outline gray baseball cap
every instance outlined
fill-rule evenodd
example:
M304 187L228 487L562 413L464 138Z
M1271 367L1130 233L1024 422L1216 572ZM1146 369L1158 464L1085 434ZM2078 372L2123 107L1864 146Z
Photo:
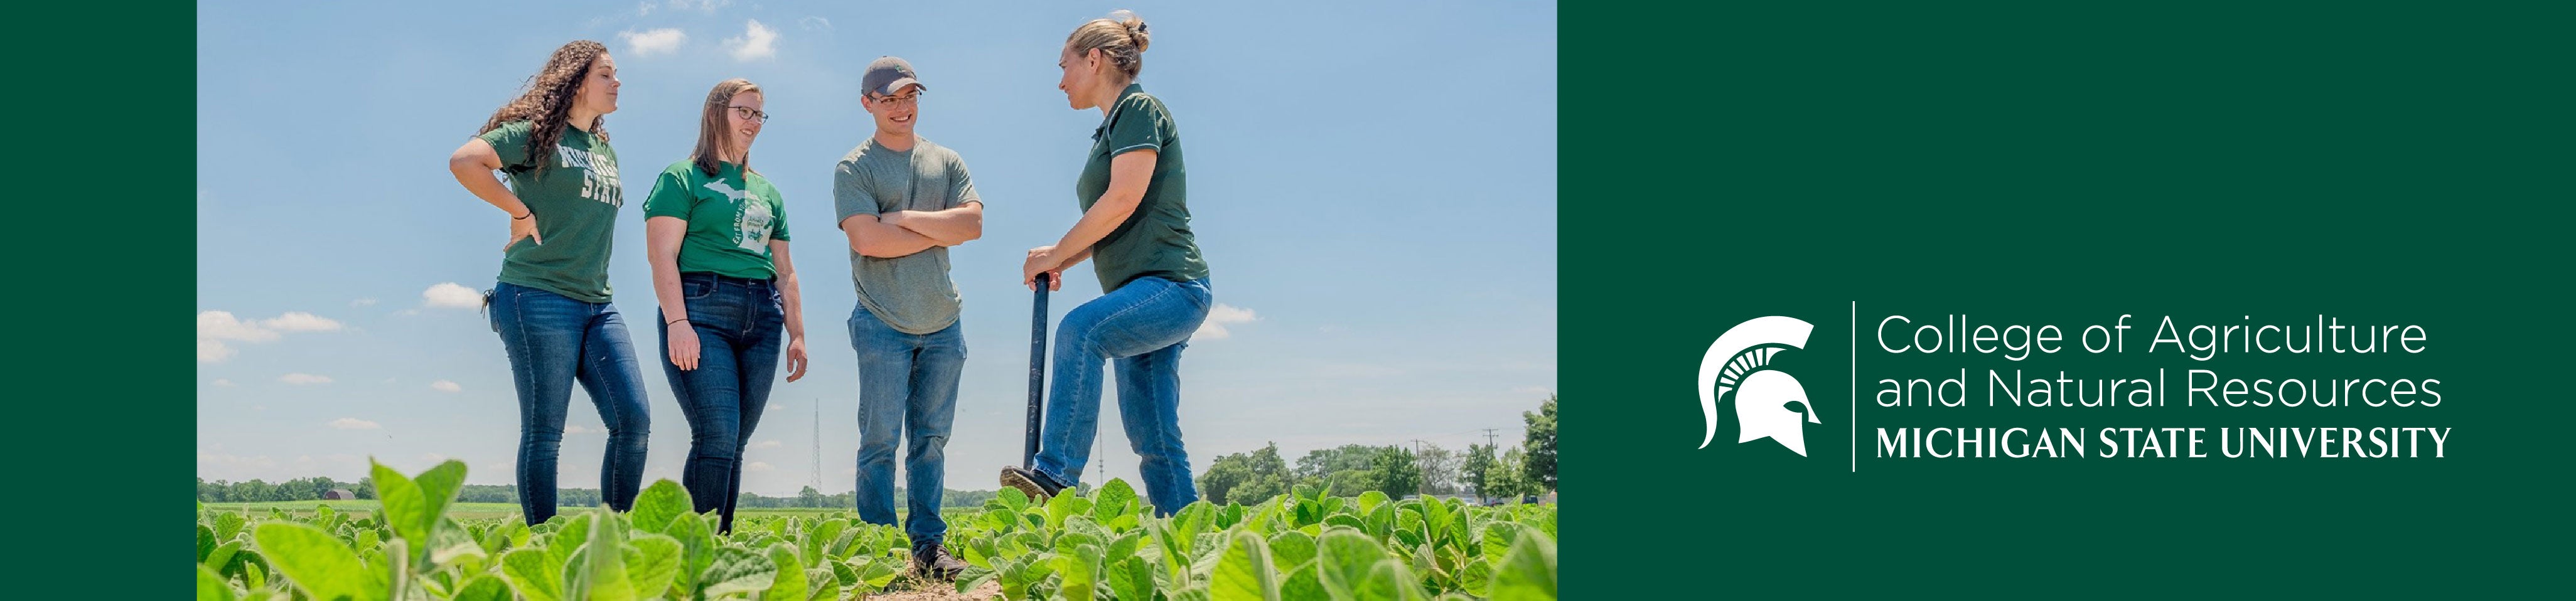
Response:
M863 92L868 94L883 95L893 95L907 85L921 85L913 68L908 62L896 57L887 56L876 59L870 63L863 77Z

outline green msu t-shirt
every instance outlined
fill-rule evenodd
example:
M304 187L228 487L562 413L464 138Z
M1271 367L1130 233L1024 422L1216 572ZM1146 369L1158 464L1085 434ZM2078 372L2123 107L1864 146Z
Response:
M1141 149L1157 150L1157 160L1146 191L1134 213L1116 229L1094 245L1093 258L1096 276L1106 293L1137 278L1152 276L1190 282L1210 275L1189 227L1185 167L1177 131L1166 107L1158 99L1145 93L1141 86L1131 83L1093 136L1094 142L1076 185L1079 206L1087 212L1108 187L1112 157Z
M615 216L623 201L615 153L607 143L580 129L566 127L551 156L530 156L531 122L514 121L479 136L497 151L513 192L533 213L542 243L526 238L508 247L498 281L546 290L580 301L602 303L612 300L606 270L612 252ZM538 160L551 161L541 178L535 171Z
M751 279L772 279L776 275L769 240L789 240L781 194L758 172L747 173L734 163L720 163L718 175L709 177L691 160L682 160L665 169L658 177L642 207L647 217L678 217L689 223L676 259L680 273L702 272Z

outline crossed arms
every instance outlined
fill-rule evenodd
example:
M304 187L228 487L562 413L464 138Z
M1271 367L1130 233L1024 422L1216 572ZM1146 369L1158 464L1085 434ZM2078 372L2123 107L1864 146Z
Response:
M969 201L957 207L936 211L898 211L875 214L855 214L843 220L840 226L848 238L851 249L865 256L878 257L898 257L913 254L932 247L955 246L981 237L982 204L978 201Z

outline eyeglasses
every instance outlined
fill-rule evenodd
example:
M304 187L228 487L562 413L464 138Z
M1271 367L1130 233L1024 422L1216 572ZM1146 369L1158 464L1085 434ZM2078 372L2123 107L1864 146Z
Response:
M877 103L895 106L907 106L916 105L922 93L916 91L915 93L902 96L870 96Z
M736 106L727 107L733 110L736 118L749 119L763 123L767 120L768 116L765 112L757 108Z

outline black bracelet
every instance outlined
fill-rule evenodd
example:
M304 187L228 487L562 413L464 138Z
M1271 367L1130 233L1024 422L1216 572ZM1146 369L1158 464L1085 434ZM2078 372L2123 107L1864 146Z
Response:
M525 215L513 217L513 220L518 220L527 219L533 216L533 211Z
M674 324L685 321L688 321L688 318L684 317L678 319L672 320L666 322L666 326Z

